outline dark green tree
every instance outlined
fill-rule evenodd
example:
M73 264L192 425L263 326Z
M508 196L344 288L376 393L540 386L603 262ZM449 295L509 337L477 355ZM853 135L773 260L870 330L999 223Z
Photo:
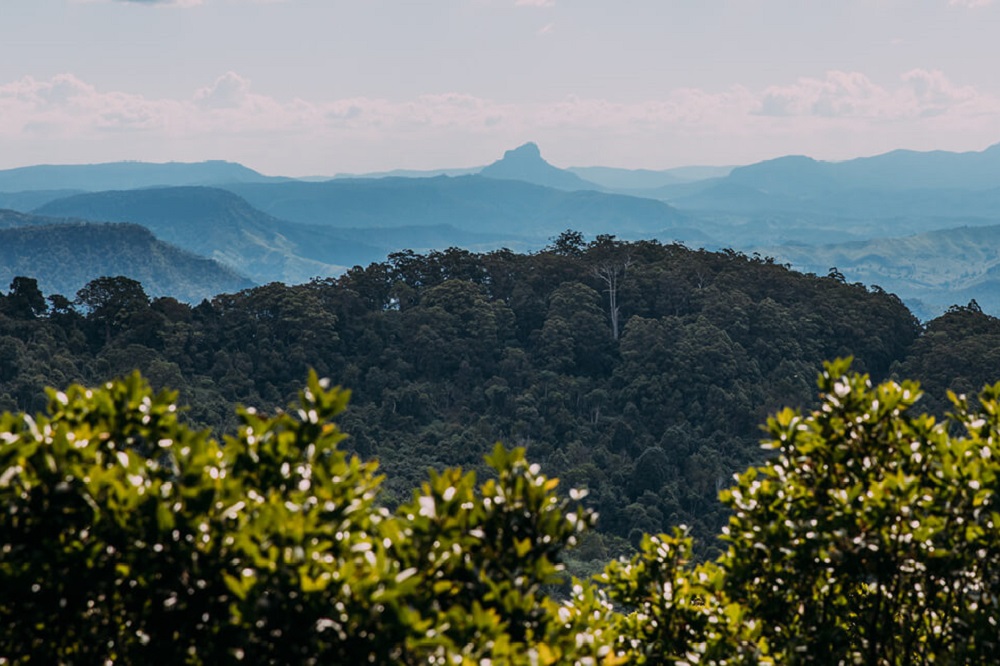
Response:
M150 300L142 286L138 281L122 276L97 278L89 282L77 292L76 303L82 308L88 319L103 336L105 344L111 341L112 336L126 328L133 317L149 307Z
M19 276L12 279L9 292L0 310L5 311L8 316L24 319L32 319L44 315L48 309L48 304L44 296L38 287L37 279Z

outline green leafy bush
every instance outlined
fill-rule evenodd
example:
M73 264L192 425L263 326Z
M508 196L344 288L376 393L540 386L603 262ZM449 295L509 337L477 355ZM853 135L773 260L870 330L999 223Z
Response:
M979 407L972 411L966 398L952 395L954 414L942 423L925 414L910 414L921 393L914 382L887 382L873 388L866 375L848 374L848 360L828 364L820 378L822 406L807 417L786 409L768 421L773 460L740 476L736 487L721 495L734 512L728 528L729 550L718 563L726 570L725 592L761 621L763 641L782 663L865 663L870 664L987 663L1000 646L1000 576L1000 516L996 502L1000 483L1000 384L986 388L979 397Z
M525 462L522 451L495 450L491 460L498 477L475 489L473 476L454 469L433 477L396 516L378 504L376 466L348 456L336 447L343 436L331 420L345 408L349 395L312 375L294 410L269 417L241 409L238 433L221 443L178 422L173 393L154 394L138 374L93 390L74 385L64 393L52 391L46 415L4 414L0 419L0 530L0 663L254 663L418 663L526 655L551 632L558 615L541 590L559 577L561 553L595 516L556 497L555 484Z
M0 664L180 663L581 664L930 664L988 663L1000 645L1000 516L995 500L1000 481L1000 384L984 390L975 402L953 395L954 414L944 421L910 413L921 392L913 382L871 385L866 376L849 373L849 360L828 364L820 379L821 405L808 415L785 409L768 421L770 461L739 476L722 498L732 511L723 553L715 562L692 562L692 541L685 531L643 538L634 556L613 562L591 581L572 581L568 599L556 598L568 549L596 519L575 490L566 499L522 452L497 446L488 460L493 475L483 481L457 468L436 472L393 513L381 504L376 466L345 454L337 445L345 437L333 422L346 406L348 394L311 375L295 406L270 417L242 408L237 432L221 441L179 423L174 393L154 394L138 373L96 389L50 391L46 413L0 415Z

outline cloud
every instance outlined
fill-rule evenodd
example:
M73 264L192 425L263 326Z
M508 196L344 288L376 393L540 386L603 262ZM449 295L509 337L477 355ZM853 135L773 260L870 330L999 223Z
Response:
M555 0L515 0L515 6L532 7L550 7L555 5Z
M194 98L197 103L205 108L232 108L239 107L248 99L250 87L250 81L240 76L234 72L230 71L216 79L214 83L196 91Z
M5 167L27 163L135 159L155 160L234 159L275 172L294 173L479 164L526 140L537 140L556 164L616 163L636 166L704 162L739 163L792 152L833 159L901 147L931 149L950 141L968 150L995 142L1000 118L1000 97L954 82L939 70L912 69L894 80L877 81L863 73L836 71L757 89L740 86L719 90L680 87L643 101L623 101L577 96L518 103L456 92L426 94L399 101L373 97L279 99L255 88L252 81L236 72L226 72L181 98L152 98L134 91L104 90L69 73L42 79L27 77L0 85L0 143Z
M984 7L993 4L994 0L949 0L949 6L955 6L969 8L975 8Z
M831 71L823 79L803 78L792 84L771 86L765 89L760 97L760 114L768 116L791 116L812 115L832 117L857 116L880 116L893 107L892 94L884 88L874 83L865 75L857 72Z
M943 113L967 107L973 108L985 101L979 93L971 86L956 86L939 70L914 69L902 75L902 80L908 87L912 95L913 105L923 115Z
M805 116L878 120L897 120L941 114L964 115L987 110L997 112L999 100L981 94L973 87L955 85L939 70L914 69L902 74L898 85L890 87L878 84L860 72L829 71L824 78L802 78L792 84L767 87L759 97L760 106L756 113L766 116Z

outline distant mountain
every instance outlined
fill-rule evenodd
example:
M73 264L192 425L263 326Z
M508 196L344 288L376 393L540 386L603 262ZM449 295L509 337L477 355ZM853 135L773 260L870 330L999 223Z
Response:
M411 178L428 178L440 176L454 176L471 175L479 173L484 167L478 166L466 168L452 168L425 170L397 169L385 171L362 173L338 173L333 177L338 179L349 178L353 179L366 178L384 178L388 177ZM296 179L313 182L330 180L330 178L312 177Z
M627 191L654 190L662 187L695 182L708 179L726 177L734 167L692 166L660 170L615 168L598 166L570 167L565 170L573 173L588 181L599 185L607 189L620 192Z
M32 190L72 190L93 191L120 190L166 186L213 185L235 182L263 182L280 181L289 179L265 176L240 164L224 161L205 161L194 163L171 162L167 163L121 162L75 165L38 165L4 170L0 170L0 192L22 192Z
M691 224L689 218L664 203L649 199L589 191L570 192L514 180L496 179L479 176L441 177L432 178L339 179L320 183L300 182L226 185L226 189L246 199L252 206L280 218L297 222L344 228L374 228L449 225L463 232L487 235L497 243L528 238L543 242L569 228L588 234L611 233L623 238L663 231Z
M28 212L53 200L81 193L81 190L28 190L17 192L0 192L0 209Z
M980 153L922 153L910 151L896 151L883 155L840 162L826 162L799 155L790 155L732 169L728 176L666 185L643 194L668 201L682 209L696 210L761 211L803 211L828 210L831 203L839 211L854 214L868 214L873 206L896 211L912 202L915 192L925 202L948 201L937 205L937 209L950 208L954 199L970 192L981 193L1000 186L1000 156L994 147ZM915 208L924 213L927 209L921 204Z
M979 152L967 153L896 151L882 155L840 162L821 162L805 156L788 156L734 169L728 177L661 188L659 198L703 221L703 229L715 235L728 226L733 232L725 235L735 246L790 242L824 243L841 234L841 238L868 239L899 236L961 226L989 226L1000 223L1000 144ZM755 239L750 231L764 229L763 235Z
M890 191L895 192L923 189L946 190L985 190L1000 187L1000 143L982 151L958 153L942 151L923 152L899 150L880 155L837 162L825 162L802 156L787 156L733 169L727 178L727 182L757 189L765 193L796 197L805 197L846 190Z
M555 167L544 160L537 145L530 142L515 149L506 151L501 159L485 167L479 172L480 176L497 179L518 180L556 189L570 191L603 189L598 185L588 181L569 171Z
M72 299L80 288L97 277L123 275L139 281L150 296L169 296L195 303L220 293L237 291L254 285L251 281L213 260L198 256L157 239L147 228L133 224L67 223L52 219L0 210L0 287L6 287L15 276L35 277L45 294L60 293Z
M729 182L721 182L697 194L670 200L678 209L700 219L705 230L718 235L718 229L731 229L727 235L732 243L753 245L790 242L825 243L837 240L887 238L961 226L990 226L1000 223L1000 188L989 190L939 190L925 189L902 192L865 190L835 191L813 196L797 198L786 194L768 194L759 190ZM754 235L759 229L761 236Z
M1000 187L1000 143L980 151L962 152L936 151L924 152L898 150L872 157L860 158L832 164L833 170L845 187L879 189L910 190L926 188L941 189L983 190Z
M798 196L813 195L847 188L848 173L843 166L835 163L819 161L806 156L790 155L746 166L735 168L723 182L727 185L734 185L755 189L766 195ZM877 183L869 183L869 189L878 189Z
M391 177L408 178L430 178L440 176L457 176L481 174L491 177L509 178L564 189L601 189L613 192L643 196L656 196L645 191L668 186L727 176L733 170L732 166L688 166L659 170L618 168L601 166L571 167L559 169L544 161L536 144L529 143L512 151L507 151L503 159L488 166L421 170L403 169L362 173L338 173L333 177L338 179L383 178ZM557 176L566 187L539 180L553 175L552 169L563 174ZM521 152L526 164L520 166L508 163L507 156L512 156L515 162ZM330 180L328 176L295 179L314 182ZM483 174L484 169L496 169L501 175ZM566 172L576 175L585 182L564 177ZM510 175L502 175L508 169Z
M899 238L883 238L858 242L818 245L790 245L760 248L759 252L775 257L779 262L791 264L794 269L825 275L834 266L851 282L875 284L898 295L909 303L916 303L915 312L923 318L939 314L952 304L964 305L974 298L987 313L1000 314L1000 225L945 229Z
M279 281L291 284L305 282L313 277L336 275L357 261L374 261L385 255L380 248L344 239L327 228L315 228L287 222L257 210L229 191L204 187L175 187L81 194L48 203L35 211L38 215L77 218L93 221L134 222L151 229L158 237L192 252L218 260L260 283Z

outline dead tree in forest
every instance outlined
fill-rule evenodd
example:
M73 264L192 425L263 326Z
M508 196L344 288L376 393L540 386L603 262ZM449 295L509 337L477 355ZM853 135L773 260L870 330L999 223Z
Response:
M628 269L632 262L631 258L627 256L619 259L609 259L600 263L592 269L592 274L599 279L604 282L609 298L609 314L613 339L617 341L620 335L620 307L618 303L618 290L621 282L625 277Z

